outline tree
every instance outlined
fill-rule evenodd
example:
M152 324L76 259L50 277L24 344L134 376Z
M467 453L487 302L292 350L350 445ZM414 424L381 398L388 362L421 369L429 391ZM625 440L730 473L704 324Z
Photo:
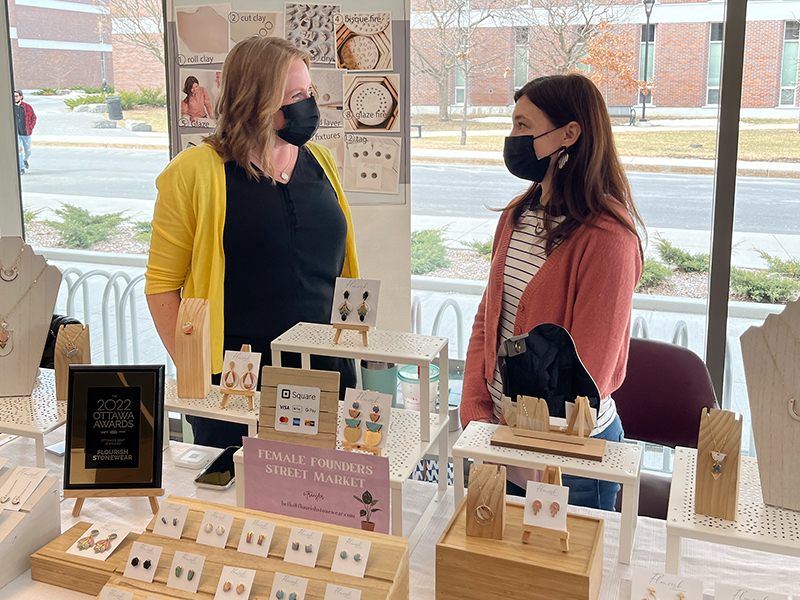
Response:
M159 60L161 64L165 64L163 20L162 4L161 0L108 0L109 15L113 22L114 35L119 36L124 43L144 50ZM105 4L105 0L99 0L101 4Z
M631 95L639 89L646 87L638 80L635 65L636 54L632 51L624 49L628 44L624 36L614 33L612 25L604 21L599 23L596 34L586 40L586 55L579 62L589 67L589 76L603 93L607 104L609 100L609 91L612 90Z
M470 0L419 0L414 16L416 23L412 32L411 45L415 60L411 63L413 73L427 75L435 81L439 92L439 121L449 121L450 79L454 69L459 69L459 76L464 78L465 99L462 123L462 145L466 144L466 118L469 101L469 77L476 70L501 59L497 56L482 52L489 38L477 34L481 26L494 19L498 7L505 2L489 0L483 3L485 8L473 9Z

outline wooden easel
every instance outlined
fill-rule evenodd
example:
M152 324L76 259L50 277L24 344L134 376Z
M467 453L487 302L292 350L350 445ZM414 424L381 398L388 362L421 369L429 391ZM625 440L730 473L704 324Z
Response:
M506 521L506 467L487 464L477 465L473 464L470 468L466 513L466 536L502 540ZM478 520L476 513L477 509L484 504L489 507L493 516L491 522L482 525Z
M91 364L91 356L89 326L80 324L70 324L59 327L54 354L54 363L56 386L56 400L61 401L66 401L68 397L69 364Z
M573 409L565 434L569 435L576 435L582 438L588 436L594 428L594 422L591 415L591 411L588 397L580 396L576 398L574 410ZM577 421L578 427L578 434L573 433Z
M93 498L108 497L112 498L133 497L148 497L150 502L151 509L153 514L158 514L159 508L157 497L164 495L165 491L163 488L137 488L135 489L109 489L87 490L79 490L65 489L63 493L64 498L77 498L72 514L76 517L80 516L84 502L86 498Z
M353 330L361 332L363 346L369 346L369 336L370 326L362 325L334 324L333 327L336 331L333 342L335 344L339 344L342 334L344 330Z
M708 410L704 408L701 415L697 452L695 486L695 513L702 514L732 521L736 520L738 509L741 453L742 417L737 418L733 412L714 409ZM715 462L712 454L715 450L725 455L719 466L719 471L715 473L714 468ZM714 438L717 443L715 449Z
M254 404L255 390L247 390L233 389L225 387L222 377L220 380L220 390L222 394L221 408L225 408L229 402L230 396L244 396L248 398L248 406L250 411L254 410ZM242 352L251 352L251 345L247 344L243 344L240 350Z
M529 544L532 535L560 541L561 552L569 552L569 531L563 531L531 526L527 525L523 525L522 544ZM556 485L562 485L562 476L560 467L552 466L548 466L544 471L541 482Z
M549 409L545 399L525 396L519 396L517 402L517 428L522 429L544 432L550 432L550 420Z
M175 358L177 374L177 394L179 398L198 399L207 397L211 390L211 377L212 373L210 331L210 308L208 300L196 298L183 298L180 305L175 329Z

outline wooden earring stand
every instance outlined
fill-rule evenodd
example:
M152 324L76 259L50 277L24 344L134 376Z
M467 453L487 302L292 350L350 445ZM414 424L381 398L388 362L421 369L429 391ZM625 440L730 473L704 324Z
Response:
M466 536L502 540L506 521L506 467L486 464L478 465L473 464L470 468L466 513ZM489 508L493 517L487 524L483 525L476 519L477 509L484 505Z
M333 341L334 344L339 344L344 330L353 330L361 332L363 346L369 346L369 333L371 326L361 325L338 324L338 323L333 325L333 327L336 331Z
M57 336L54 357L54 363L56 387L56 400L61 401L68 401L69 364L91 364L90 334L88 325L76 324L60 326Z
M704 408L702 412L697 451L695 487L695 513L702 514L732 521L736 520L738 509L741 454L742 418L737 418L735 413L716 409L708 410ZM711 452L718 452L725 455L720 464L720 471L715 479L713 470L715 462Z
M148 497L153 515L157 515L159 511L159 506L157 498L164 495L165 491L163 488L138 488L136 489L109 489L87 490L79 490L65 489L63 492L63 498L77 498L75 505L72 512L74 517L80 516L84 502L86 498L94 498L107 497L112 498L135 497Z
M522 544L529 544L531 536L543 537L560 541L561 552L569 552L569 531L564 531L531 526L527 525L523 525ZM540 482L562 486L562 476L560 467L547 466ZM564 511L568 507L563 507Z
M577 436L582 438L587 436L594 428L594 422L591 415L591 411L588 397L577 397L566 431L566 435L575 435L574 428L577 421L579 427ZM585 427L589 428L587 433Z
M208 300L196 298L184 298L181 302L176 325L175 340L175 358L177 373L177 394L179 398L192 399L206 398L211 391L211 378L212 374L210 333L210 308Z
M221 408L226 408L230 398L230 396L243 396L248 398L248 406L250 411L254 410L254 404L255 390L251 390L235 389L226 387L222 375L220 381L220 390L222 394ZM242 352L251 352L251 345L247 344L243 344L240 350Z

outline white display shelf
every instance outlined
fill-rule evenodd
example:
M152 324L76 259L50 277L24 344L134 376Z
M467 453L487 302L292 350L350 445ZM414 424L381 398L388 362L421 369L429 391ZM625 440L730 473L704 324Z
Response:
M248 425L248 436L253 437L257 436L257 428L260 409L260 392L255 392L254 403L254 410L249 410L247 397L234 395L229 396L229 402L225 408L221 408L222 395L218 386L212 386L212 390L207 397L198 399L186 399L177 397L177 381L173 379L167 379L165 385L165 412L173 412Z
M800 556L800 512L764 505L757 462L754 457L742 457L737 520L731 521L694 513L697 449L678 447L675 452L673 477L671 487L667 523L666 571L675 574L679 571L681 545L681 538L697 539L715 543L791 556ZM797 457L786 457L793 460Z
M400 433L397 443L404 446L396 451L408 453L403 467L396 472L392 468L392 506L402 507L402 485L394 481L395 474L408 476L416 464L437 442L440 473L447 474L449 408L448 403L449 373L448 338L399 332L369 331L369 346L363 346L361 332L344 330L339 344L334 344L333 340L337 330L331 325L299 323L271 342L272 365L281 367L281 352L292 352L301 354L301 368L310 369L312 355L386 362L419 366L420 396L420 406L424 408L423 414L430 414L430 366L437 357L439 361L439 411L436 419L416 417L415 424L418 428L410 438ZM415 545L434 513L447 488L447 475L439 477L438 493L431 501L414 530L408 537L411 548ZM402 535L402 512L392 509L392 532L396 535ZM389 430L394 431L394 414L397 409L393 409L393 418ZM398 417L398 423L404 424L406 417ZM417 415L414 411L403 411Z
M464 481L464 458L470 458L478 461L534 469L543 469L548 466L559 466L564 474L620 483L623 492L619 561L624 564L630 564L638 517L639 488L642 455L640 446L625 443L607 442L604 458L601 462L496 446L491 446L491 438L499 425L479 422L471 422L453 447L455 492L454 496L456 507L462 502L465 488L459 483Z
M48 434L66 423L66 401L57 402L56 397L55 375L53 369L40 369L34 388L30 396L8 397L0 397L0 433L15 435L32 438L35 442L37 467L43 468L45 464L44 435Z

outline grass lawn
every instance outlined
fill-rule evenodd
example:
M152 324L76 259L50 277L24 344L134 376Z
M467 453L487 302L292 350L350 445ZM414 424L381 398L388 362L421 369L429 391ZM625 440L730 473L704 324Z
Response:
M160 107L149 107L132 110L127 110L122 113L126 120L138 120L148 122L152 127L154 132L158 132L167 133L167 109Z
M660 131L648 130L615 133L616 145L621 156L685 158L713 159L715 155L716 131ZM785 162L800 162L800 134L793 130L753 130L740 132L739 160ZM412 148L452 150L503 151L503 136L492 137L468 137L466 146L460 146L458 138L431 137L412 140ZM689 144L702 144L702 148L692 148Z

